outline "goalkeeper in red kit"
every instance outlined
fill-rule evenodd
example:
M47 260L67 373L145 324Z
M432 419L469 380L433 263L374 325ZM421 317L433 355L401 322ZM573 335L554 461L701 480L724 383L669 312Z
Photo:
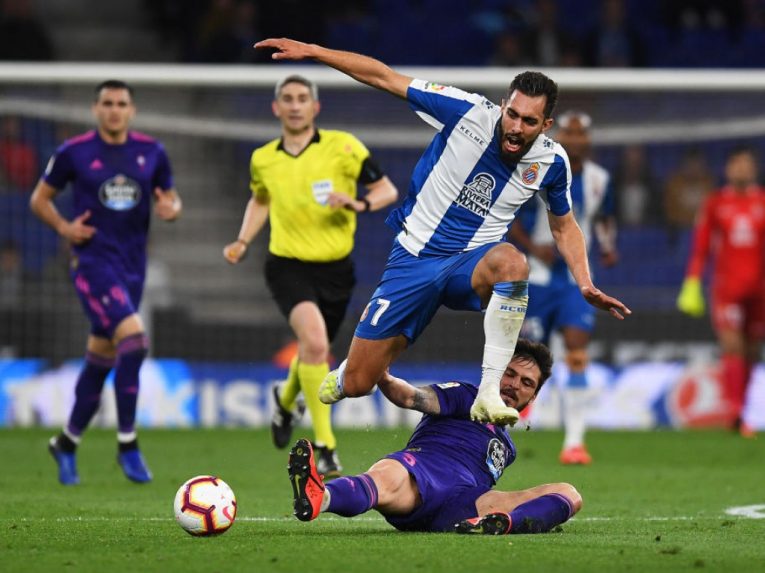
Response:
M712 323L718 338L722 354L722 377L724 381L725 402L729 410L732 427L744 436L751 437L755 431L742 419L747 389L753 368L759 356L761 342L765 336L765 191L757 182L757 162L753 150L746 148L737 148L730 153L725 166L726 183L719 191L708 198L697 220L691 254L684 282L677 303L680 310L692 316L703 316L705 309L701 280L708 257L713 258L712 277L710 286Z

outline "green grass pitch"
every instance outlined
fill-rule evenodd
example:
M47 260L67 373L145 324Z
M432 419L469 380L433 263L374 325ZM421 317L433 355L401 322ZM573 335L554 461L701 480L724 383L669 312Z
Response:
M503 489L518 489L555 480L575 484L584 497L584 508L576 518L550 534L494 537L398 533L374 512L349 520L325 514L312 523L302 523L291 517L291 491L286 475L287 452L273 449L267 430L189 430L141 431L141 445L156 478L152 484L138 485L126 481L116 464L114 432L95 430L88 433L79 454L81 486L64 488L57 483L54 463L45 449L50 430L11 430L0 430L2 502L0 506L0 571L17 571L140 571L342 572L545 571L640 571L721 571L727 573L765 571L765 520L727 514L727 508L760 505L759 515L765 516L765 439L745 440L724 432L590 432L589 443L596 462L590 467L562 467L556 462L562 434L555 432L520 432L513 434L520 454L498 485ZM236 524L221 537L193 538L180 529L172 517L174 492L185 479L204 472L219 475L236 491L239 508ZM379 457L404 445L409 430L339 431L341 459L348 473L362 472Z

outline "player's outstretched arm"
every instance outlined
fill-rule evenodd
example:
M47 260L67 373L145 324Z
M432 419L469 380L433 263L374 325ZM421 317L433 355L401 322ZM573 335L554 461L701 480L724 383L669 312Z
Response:
M393 403L402 408L415 410L428 414L436 415L440 413L440 404L434 389L428 386L418 388L410 384L406 380L392 376L387 370L382 379L378 382L378 386L384 395Z
M255 197L251 197L248 203L237 239L233 242L225 246L223 250L223 256L229 263L234 264L238 263L245 255L249 245L265 224L268 217L269 208L267 204L259 203Z
M255 44L254 48L271 48L277 50L272 55L273 60L291 60L314 59L348 75L360 82L385 91L402 98L406 98L407 89L413 78L406 76L395 71L382 62L367 56L350 52L329 49L315 44L309 44L285 38L279 39L266 39Z
M589 304L606 311L619 320L632 313L620 300L607 295L595 287L591 278L584 236L574 217L573 213L570 211L564 215L560 216L549 213L549 222L557 247L567 264L584 297Z

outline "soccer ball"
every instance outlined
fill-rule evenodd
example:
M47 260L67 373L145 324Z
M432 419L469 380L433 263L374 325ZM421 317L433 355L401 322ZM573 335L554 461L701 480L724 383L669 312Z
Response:
M196 536L207 536L220 534L228 530L234 522L237 509L236 499L233 491L224 481L217 477L208 475L200 475L192 478L185 482L177 491L174 502L174 510L176 520L182 528L190 534Z

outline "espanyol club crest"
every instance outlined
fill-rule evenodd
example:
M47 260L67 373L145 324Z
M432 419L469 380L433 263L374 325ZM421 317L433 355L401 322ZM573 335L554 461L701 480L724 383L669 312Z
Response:
M538 174L540 167L539 163L535 162L530 166L522 172L521 177L524 183L528 185L532 184L537 180Z
M119 174L103 182L99 190L99 198L102 204L108 208L117 211L125 211L133 208L139 203L141 196L141 187L137 182L121 174Z

